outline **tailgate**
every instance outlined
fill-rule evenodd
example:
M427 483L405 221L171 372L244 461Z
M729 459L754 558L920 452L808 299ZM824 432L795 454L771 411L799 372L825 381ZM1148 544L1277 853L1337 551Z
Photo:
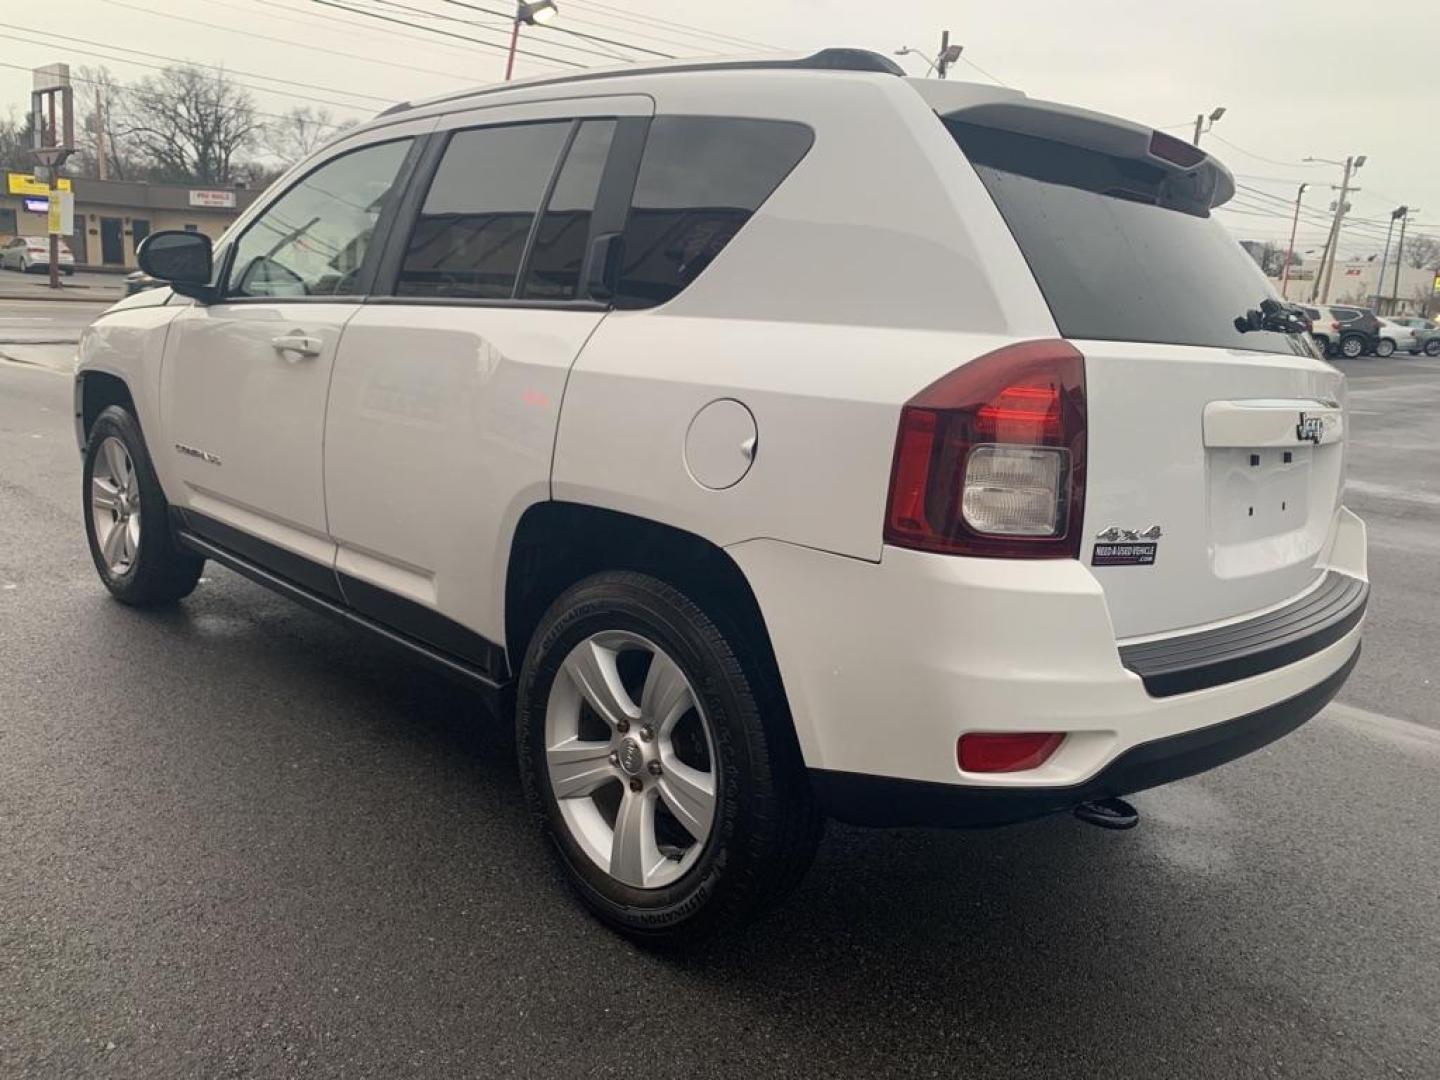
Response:
M1202 347L1076 340L1085 357L1089 424L1085 533L1081 556L1104 588L1117 638L1153 635L1234 618L1287 601L1318 583L1323 576L1321 558L1339 507L1344 474L1345 419L1341 406L1343 376L1315 358Z

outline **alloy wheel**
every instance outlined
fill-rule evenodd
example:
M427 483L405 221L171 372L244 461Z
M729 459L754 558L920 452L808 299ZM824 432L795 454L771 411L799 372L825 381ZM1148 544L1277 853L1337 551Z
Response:
M138 552L141 532L141 505L138 480L132 459L121 440L112 436L104 439L96 452L91 480L92 528L97 547L110 573L117 576L125 573L132 567Z
M675 660L653 642L627 631L604 631L587 637L570 651L558 670L548 700L545 721L546 772L564 824L576 843L597 866L622 884L639 889L661 888L681 878L698 860L711 833L717 807L719 769L713 729L689 681Z
M1359 357L1364 350L1364 343L1359 338L1349 337L1341 341L1341 351L1344 356L1351 359Z

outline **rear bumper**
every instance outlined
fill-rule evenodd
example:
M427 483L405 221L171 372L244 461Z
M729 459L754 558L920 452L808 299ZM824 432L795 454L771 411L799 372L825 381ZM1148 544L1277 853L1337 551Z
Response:
M1250 753L1295 730L1321 710L1339 690L1360 658L1358 645L1344 665L1319 684L1302 693L1252 713L1202 728L1133 746L1088 780L1068 787L994 788L917 781L826 770L810 770L811 783L823 810L832 817L851 824L886 827L901 826L974 827L1016 823L1071 809L1082 802L1130 794L1197 774Z
M1167 638L1117 643L1102 587L1088 567L1075 560L1012 560L957 558L886 548L879 564L772 541L748 541L728 549L750 582L770 634L801 750L831 813L847 820L875 820L875 814L845 811L839 788L872 787L896 802L927 805L948 790L943 812L908 812L900 819L958 824L1018 820L1111 792L1132 791L1194 772L1252 749L1309 717L1343 681L1359 648L1367 589L1365 525L1341 509L1317 567L1328 574L1304 594L1258 614ZM1011 773L967 773L957 763L956 739L968 732L1056 732L1066 736L1054 754L1037 768ZM1188 752L1228 730L1274 730L1266 738L1226 737L1226 754L1212 760ZM1152 763L1136 775L1136 761ZM914 784L914 799L900 798Z

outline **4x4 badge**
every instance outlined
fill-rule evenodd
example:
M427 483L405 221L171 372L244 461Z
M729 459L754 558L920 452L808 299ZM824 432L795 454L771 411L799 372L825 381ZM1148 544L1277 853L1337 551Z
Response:
M1133 565L1147 566L1155 563L1158 547L1158 541L1162 535L1162 528L1157 524L1140 531L1114 526L1108 527L1097 534L1092 553L1091 565L1097 567Z
M1296 436L1299 441L1310 441L1318 446L1322 440L1326 427L1326 422L1323 417L1315 416L1309 416L1304 412L1299 412L1299 421L1296 428Z

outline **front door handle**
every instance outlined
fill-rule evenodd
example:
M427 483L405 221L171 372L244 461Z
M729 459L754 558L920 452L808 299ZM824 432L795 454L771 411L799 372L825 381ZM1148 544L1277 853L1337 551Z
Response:
M271 340L272 347L283 355L293 355L299 358L313 358L320 354L323 345L318 338L302 334L296 333L276 337Z

